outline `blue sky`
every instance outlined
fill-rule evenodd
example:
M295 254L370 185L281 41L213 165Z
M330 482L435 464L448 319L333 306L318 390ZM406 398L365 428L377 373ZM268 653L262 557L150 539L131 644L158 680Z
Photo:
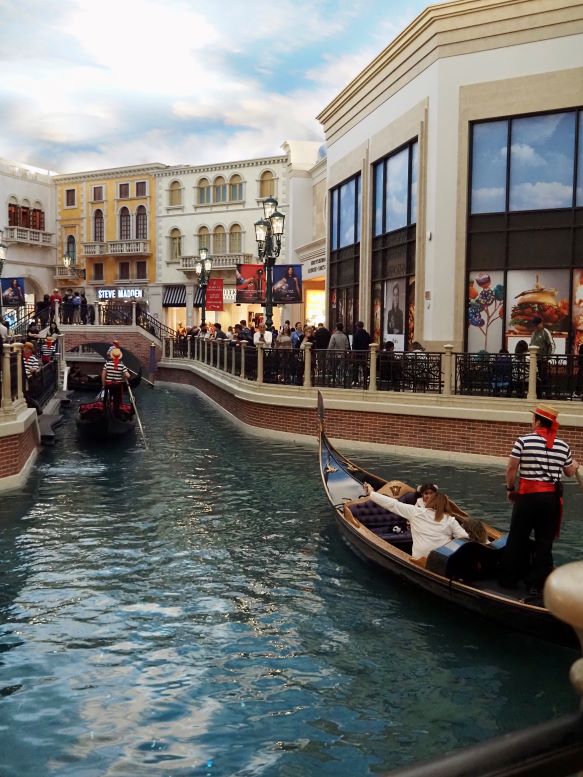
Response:
M324 140L315 115L372 59L429 4L425 0L277 0L271 5L253 0L227 0L204 3L194 0L63 0L0 0L0 157L62 172L149 162L203 164L280 153L284 140Z

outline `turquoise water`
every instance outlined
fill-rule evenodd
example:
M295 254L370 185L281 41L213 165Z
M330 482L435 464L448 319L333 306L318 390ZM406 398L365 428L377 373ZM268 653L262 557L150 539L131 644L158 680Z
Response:
M133 440L113 448L88 447L78 441L72 414L58 430L58 446L44 452L23 494L2 495L0 563L0 776L5 777L101 777L265 775L283 776L373 774L576 709L576 700L566 675L575 654L518 634L510 634L382 577L355 558L339 539L319 482L316 448L262 440L241 431L208 403L184 390L139 389L139 401L149 443L147 453ZM408 481L435 480L477 515L487 503L497 525L507 525L508 513L501 469L454 466L359 453L358 460L388 476L396 471ZM583 557L583 541L576 517L583 512L583 495L568 487L566 524L556 557L565 560Z

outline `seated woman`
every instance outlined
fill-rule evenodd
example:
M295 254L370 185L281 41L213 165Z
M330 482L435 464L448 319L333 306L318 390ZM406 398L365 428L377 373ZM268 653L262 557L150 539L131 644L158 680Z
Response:
M446 544L454 538L460 538L469 539L469 535L452 514L448 511L450 504L448 497L444 493L427 492L422 496L423 504L408 505L392 497L376 493L370 484L364 483L365 494L373 501L383 507L407 519L410 523L413 541L412 554L413 559L419 559L427 557L431 551Z

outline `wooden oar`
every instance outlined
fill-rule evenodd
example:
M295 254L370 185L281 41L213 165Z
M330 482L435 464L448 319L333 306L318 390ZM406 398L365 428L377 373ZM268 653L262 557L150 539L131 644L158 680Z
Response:
M133 393L130 386L128 381L126 379L126 384L128 391L129 395L140 430L143 440L146 451L148 447L144 431L137 409Z
M147 383L153 388L155 387L155 384L144 377L143 376L143 375L128 367L128 371L132 373L137 376L139 375L142 381L144 381Z

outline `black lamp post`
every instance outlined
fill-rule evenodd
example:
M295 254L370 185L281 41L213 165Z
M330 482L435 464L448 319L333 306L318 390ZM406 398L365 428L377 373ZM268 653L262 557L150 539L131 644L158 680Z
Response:
M6 246L3 240L3 231L4 230L0 229L0 323L3 323L2 293L1 284L1 280L3 273L3 268L6 258Z
M208 256L208 249L205 247L201 247L199 251L199 259L195 265L195 271L199 279L199 285L202 290L202 292L201 326L205 325L205 319L206 313L205 309L206 303L206 291L212 267L212 258Z
M255 223L255 228L259 259L264 263L266 271L266 329L270 330L273 324L273 267L280 253L282 236L284 231L285 216L277 210L278 204L276 198L270 197L263 201L264 218Z

